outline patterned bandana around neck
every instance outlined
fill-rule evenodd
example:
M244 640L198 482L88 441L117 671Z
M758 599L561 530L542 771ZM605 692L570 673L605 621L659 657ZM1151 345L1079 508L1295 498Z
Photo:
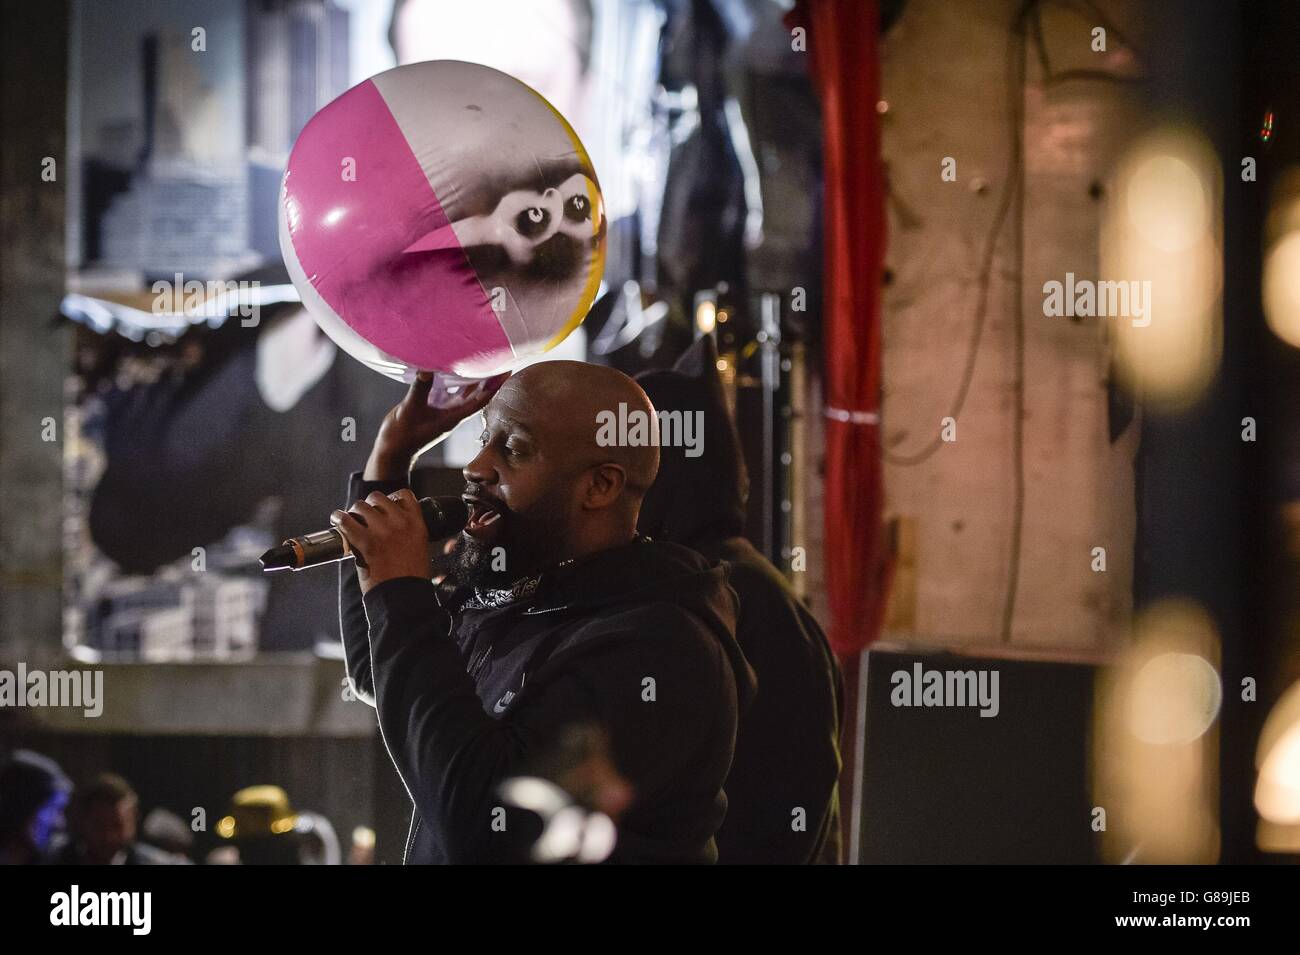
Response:
M481 609L495 608L532 596L535 592L542 578L538 576L521 578L509 587L500 589L473 587L472 596L464 603L464 608Z
M462 604L462 609L491 609L533 596L537 590L546 572L530 577L525 577L515 582L510 587L500 589L473 587L471 596ZM551 572L564 568L575 563L576 558L567 558L550 568ZM634 539L649 540L636 533Z

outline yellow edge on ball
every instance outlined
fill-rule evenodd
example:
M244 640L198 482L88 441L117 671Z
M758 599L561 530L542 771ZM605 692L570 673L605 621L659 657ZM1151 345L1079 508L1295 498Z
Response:
M605 256L602 248L597 248L578 304L567 323L543 348L544 353L560 344L583 320L594 302L601 281ZM561 113L539 93L529 87L530 91L550 110L559 121L581 160L595 174L594 164L573 129ZM600 209L600 217L592 216L593 238L599 231L599 224L605 217L602 197L594 184L588 187L589 206L594 210Z

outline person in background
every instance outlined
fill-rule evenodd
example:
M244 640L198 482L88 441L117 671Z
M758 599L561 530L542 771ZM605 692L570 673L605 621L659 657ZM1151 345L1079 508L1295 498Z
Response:
M374 829L368 826L357 826L353 830L347 861L347 865L375 865L375 854L376 834Z
M181 817L161 807L155 807L145 815L141 828L143 841L177 857L178 860L191 865L194 846L193 831Z
M39 754L24 749L13 752L0 770L0 865L38 864L45 861L55 835L63 826L63 813L72 788L71 782L55 762Z
M103 773L74 792L69 810L71 837L55 854L53 862L65 865L159 865L176 864L182 860L137 840L139 809L139 798L126 780L114 774Z
M843 709L843 677L823 631L782 574L742 536L749 485L739 441L717 370L718 355L712 337L704 336L682 355L672 370L647 371L636 378L659 413L702 414L701 442L690 457L683 446L661 446L660 471L642 506L637 530L650 538L686 545L712 561L725 560L730 566L730 584L740 600L736 639L758 678L758 693L751 708L740 721L733 764L724 786L729 809L717 836L719 864L786 863L838 863L841 850L837 777L840 772L839 735Z
M332 823L320 813L295 810L286 791L276 785L253 785L240 790L232 796L229 813L218 822L216 832L232 852L209 853L208 864L280 865L340 865L342 860L340 844Z

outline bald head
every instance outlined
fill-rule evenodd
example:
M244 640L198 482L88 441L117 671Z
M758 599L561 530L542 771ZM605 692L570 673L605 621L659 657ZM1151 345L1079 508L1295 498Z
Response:
M560 360L543 362L527 367L507 380L493 401L499 401L534 421L548 448L572 462L576 469L610 462L623 469L628 493L638 502L653 483L658 470L659 458L655 411L646 393L632 378L612 368L577 361ZM645 421L649 430L648 441L602 440L601 421L610 417Z

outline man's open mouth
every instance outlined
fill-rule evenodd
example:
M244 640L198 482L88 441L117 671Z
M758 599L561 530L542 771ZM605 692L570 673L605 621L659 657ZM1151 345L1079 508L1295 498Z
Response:
M464 529L465 533L479 540L489 540L495 538L501 527L503 514L498 505L480 498L467 495L462 497L469 509L469 518Z

